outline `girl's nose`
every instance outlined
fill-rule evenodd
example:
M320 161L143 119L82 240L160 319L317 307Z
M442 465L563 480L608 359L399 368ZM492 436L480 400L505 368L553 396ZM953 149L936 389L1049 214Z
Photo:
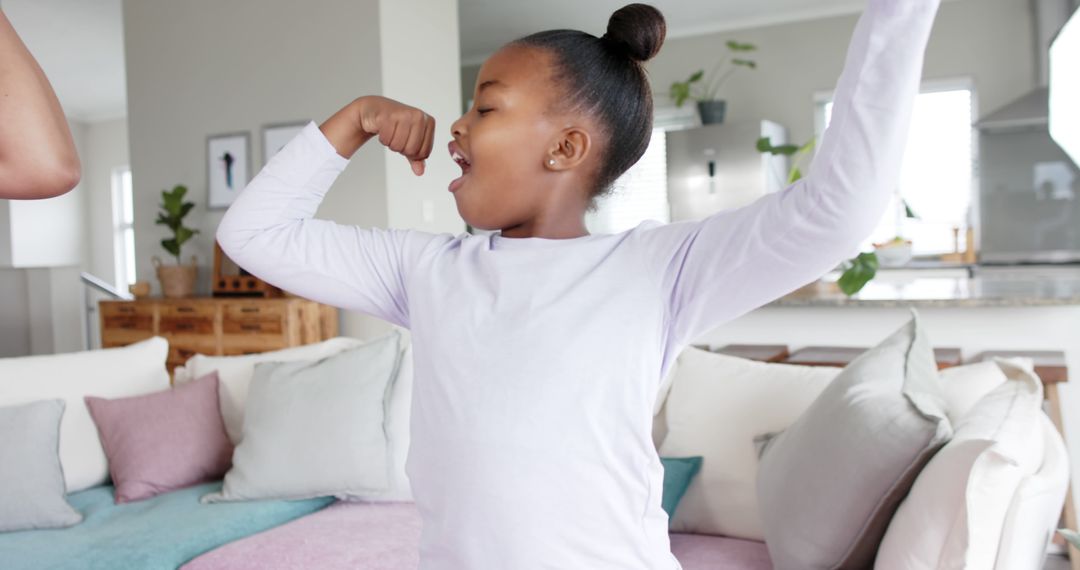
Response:
M464 133L464 128L463 124L465 116L462 116L453 123L451 125L451 134L455 137L461 137Z

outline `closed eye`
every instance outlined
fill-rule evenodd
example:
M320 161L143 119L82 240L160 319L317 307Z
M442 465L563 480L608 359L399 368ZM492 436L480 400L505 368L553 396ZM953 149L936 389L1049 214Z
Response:
M495 109L478 109L477 111L480 115L484 115L485 113L493 111Z

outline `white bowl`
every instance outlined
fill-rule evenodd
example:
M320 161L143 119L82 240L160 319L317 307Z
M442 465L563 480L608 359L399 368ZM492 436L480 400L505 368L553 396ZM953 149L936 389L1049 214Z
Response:
M887 247L875 247L876 254L879 261L879 265L883 267L894 267L903 266L911 260L913 255L911 243L907 242L899 245L891 245Z

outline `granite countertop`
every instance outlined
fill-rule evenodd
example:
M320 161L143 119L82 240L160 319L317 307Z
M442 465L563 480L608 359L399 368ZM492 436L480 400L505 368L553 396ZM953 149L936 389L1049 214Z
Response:
M835 282L838 275L831 274L820 280L767 304L767 307L815 306L928 307L1008 307L1074 305L1080 306L1080 276L1066 275L1049 277L1045 275L977 275L973 277L919 277L901 280L892 279L879 275L855 295L850 298L840 292Z

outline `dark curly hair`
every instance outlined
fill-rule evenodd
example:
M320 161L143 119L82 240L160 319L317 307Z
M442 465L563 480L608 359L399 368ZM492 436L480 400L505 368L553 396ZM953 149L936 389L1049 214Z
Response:
M600 38L582 31L561 29L538 32L515 40L508 44L534 47L546 50L553 55L554 77L566 96L555 104L559 112L581 112L598 119L606 144L601 145L600 165L590 192L588 210L595 211L598 198L611 193L613 182L639 160L650 143L653 121L653 102L650 85L643 64L658 53L666 36L666 25L663 15L652 5L633 3L620 8L610 17L606 33Z

